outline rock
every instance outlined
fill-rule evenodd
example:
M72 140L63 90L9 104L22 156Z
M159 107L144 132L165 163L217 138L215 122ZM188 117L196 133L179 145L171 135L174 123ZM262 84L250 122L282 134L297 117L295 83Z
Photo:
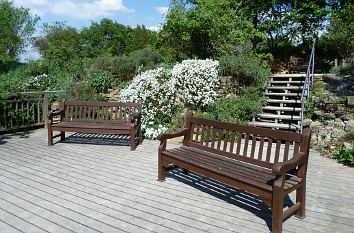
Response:
M321 101L320 97L315 97L314 100L314 104L317 108L318 107L322 105L322 101Z
M351 132L354 131L354 120L352 119L348 121L345 123L345 128L343 129L347 132Z
M313 113L315 117L319 118L320 117L323 115L323 112L319 110L318 111L314 111L314 113Z
M120 92L120 90L118 89L113 89L113 93L114 95L118 95Z
M340 119L343 121L347 121L353 119L353 115L351 114L345 114L341 116L340 115Z
M348 106L354 106L354 96L347 96L347 102Z
M327 113L323 114L323 115L325 119L335 119L336 118L335 114L331 113Z
M348 149L352 149L353 148L353 144L346 142L343 143L344 148Z
M336 104L340 102L340 98L336 96L328 96L325 100L325 102L324 100L325 104Z
M310 119L306 119L308 118L304 119L303 126L303 127L307 127L311 126L311 125L313 121Z
M332 139L337 139L344 135L345 132L343 130L334 128L331 132L330 134Z
M315 121L311 123L310 126L312 128L317 128L321 127L321 123L319 121Z

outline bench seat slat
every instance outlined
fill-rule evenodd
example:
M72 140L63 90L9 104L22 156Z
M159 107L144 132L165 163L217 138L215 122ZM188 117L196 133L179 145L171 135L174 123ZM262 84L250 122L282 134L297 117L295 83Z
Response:
M80 128L99 129L124 129L129 130L131 126L128 124L121 124L103 123L95 123L77 122L61 122L57 124L53 124L52 126L53 130L55 128L61 127L59 128Z
M217 155L206 152L203 152L204 156L199 156L200 150L192 148L184 147L183 147L171 150L174 153L178 153L189 158L189 156L192 156L192 158L197 158L205 163L211 163L216 166L221 167L226 170L229 170L231 173L234 172L232 168L232 164L237 164L237 172L244 174L246 177L250 177L250 173L252 173L253 178L256 180L264 180L265 182L269 180L274 178L274 176L271 171L271 170L256 166L251 164L240 162L236 160L233 159L221 158ZM214 158L218 158L218 160L213 159L211 160L206 156L214 156ZM231 166L230 168L230 164L231 162Z
M175 159L183 162L192 164L194 166L205 169L212 172L238 181L258 188L262 190L271 193L273 188L269 185L267 185L263 182L256 181L247 177L241 173L235 174L228 171L223 170L220 166L214 165L209 162L210 163L203 162L199 157L187 156L182 153L180 153L173 151L167 151L163 153L165 154L164 155ZM233 165L234 169L238 172L237 166L238 165ZM211 156L208 156L208 159L211 160ZM200 155L198 156L202 156L204 155ZM232 166L231 163L230 166Z
M188 163L190 163L201 168L209 170L212 172L237 180L240 182L244 182L248 184L251 184L255 187L268 192L272 192L272 187L273 181L275 177L271 172L271 170L260 167L250 164L240 162L232 159L222 158L220 156L193 148L186 147L182 147L164 151L164 155ZM289 176L285 182L284 191L291 189L295 186L297 186L301 180L300 178Z

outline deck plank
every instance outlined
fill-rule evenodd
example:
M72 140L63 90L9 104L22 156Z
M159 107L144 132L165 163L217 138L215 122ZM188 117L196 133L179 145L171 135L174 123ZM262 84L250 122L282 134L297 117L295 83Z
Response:
M146 140L134 152L130 151L130 147L124 145L126 137L96 137L92 135L81 135L71 136L66 143L60 142L51 147L47 146L46 130L41 129L32 132L14 135L0 135L0 229L6 229L6 232L268 232L271 219L270 210L256 196L219 183L193 173L186 175L178 170L170 171L165 182L157 182L157 152L158 142ZM354 208L347 208L354 205L352 195L354 191L353 168L346 167L331 160L320 157L318 153L311 151L308 172L306 218L302 220L291 217L283 223L284 232L354 232ZM294 201L294 195L289 196Z

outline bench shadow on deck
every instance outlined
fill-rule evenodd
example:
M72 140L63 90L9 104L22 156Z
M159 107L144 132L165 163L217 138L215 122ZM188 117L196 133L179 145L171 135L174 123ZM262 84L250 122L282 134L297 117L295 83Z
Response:
M130 146L130 136L128 135L119 135L99 134L78 133L74 133L66 137L64 141L60 141L58 140L54 142L54 145L60 143L84 144L101 145L123 146ZM0 140L0 144L1 146L1 142ZM137 139L136 142L137 144Z
M230 204L234 205L243 209L264 220L270 231L271 231L272 227L272 216L271 209L257 196L251 193L246 192L242 190L232 187L193 172L185 172L181 169L177 168L169 171L166 175L166 177L174 179L215 197ZM284 200L284 208L293 206L294 204L288 194Z

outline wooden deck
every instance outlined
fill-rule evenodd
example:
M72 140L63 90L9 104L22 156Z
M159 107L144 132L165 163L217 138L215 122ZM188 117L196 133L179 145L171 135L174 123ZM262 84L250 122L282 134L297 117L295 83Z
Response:
M31 232L35 233L48 232L185 232L269 232L271 211L255 196L223 185L195 174L185 175L179 170L171 172L164 183L157 182L157 152L158 142L146 140L134 151L130 151L130 146L121 146L129 141L123 137L118 139L73 135L64 143L58 143L51 147L47 147L47 132L43 128L26 134L8 135L0 135L0 232ZM284 232L354 232L354 168L349 168L337 163L333 160L322 158L315 152L311 152L308 176L306 218L301 220L293 216L284 222Z

